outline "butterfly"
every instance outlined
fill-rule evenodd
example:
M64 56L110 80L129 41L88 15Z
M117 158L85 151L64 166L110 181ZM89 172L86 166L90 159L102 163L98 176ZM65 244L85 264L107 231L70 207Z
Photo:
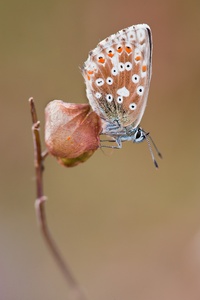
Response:
M152 158L156 167L158 167L157 163L154 157L150 142L151 141L160 157L162 157L151 137L139 125L146 107L152 72L152 36L150 27L145 24L139 24L125 28L101 41L94 50L90 51L87 61L83 64L82 73L85 81L87 97L92 108L101 119L102 123L102 134L107 135L113 139L108 141L115 141L117 146L105 146L112 148L121 148L124 141L132 141L138 143L146 139L149 147Z

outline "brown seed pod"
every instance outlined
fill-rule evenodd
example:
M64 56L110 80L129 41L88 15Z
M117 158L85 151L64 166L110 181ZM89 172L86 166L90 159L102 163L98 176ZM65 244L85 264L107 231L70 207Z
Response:
M45 142L49 153L56 157L61 164L69 167L78 165L78 164L87 160L100 146L100 140L99 135L102 130L102 127L100 117L94 112L90 111L90 104L80 104L66 103L60 100L53 100L45 107Z

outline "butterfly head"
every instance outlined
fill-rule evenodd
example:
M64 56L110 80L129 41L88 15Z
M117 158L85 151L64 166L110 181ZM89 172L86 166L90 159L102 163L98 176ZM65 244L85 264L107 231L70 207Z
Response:
M134 134L132 136L132 141L136 143L139 143L145 140L147 135L147 134L141 127L137 127L135 130Z

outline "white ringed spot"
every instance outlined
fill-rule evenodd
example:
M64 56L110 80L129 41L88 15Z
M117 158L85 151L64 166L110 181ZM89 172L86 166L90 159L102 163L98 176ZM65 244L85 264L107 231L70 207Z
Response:
M119 96L117 97L117 101L120 105L123 101L123 97L122 96Z
M131 103L129 106L130 110L135 110L137 107L136 103Z
M122 72L125 70L125 66L123 62L122 64L120 61L119 66L119 71Z
M107 77L106 81L108 85L112 85L113 81L113 79L111 77Z
M97 86L102 86L104 84L104 80L101 78L97 78L99 79L95 79L97 80L95 81Z
M132 63L130 62L126 62L125 64L125 68L128 72L129 71L132 69Z
M116 67L113 67L111 71L111 74L114 76L118 75L118 71Z
M133 74L132 79L133 84L134 83L138 83L140 79L140 76L137 74Z
M113 98L114 97L110 94L108 94L106 95L106 99L108 102L112 102Z
M97 92L96 92L95 96L98 100L99 99L102 97L101 93Z
M140 97L142 95L144 91L144 87L142 86L138 86L137 89L137 93Z

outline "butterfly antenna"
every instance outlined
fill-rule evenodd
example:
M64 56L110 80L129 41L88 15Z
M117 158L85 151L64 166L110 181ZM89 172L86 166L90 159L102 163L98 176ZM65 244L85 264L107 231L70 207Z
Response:
M158 164L155 158L152 150L151 143L152 141L152 145L153 144L156 149L157 149L155 146L155 144L153 143L151 138L148 133L146 135L145 133L145 138L147 142L150 153L153 161L156 168L158 168Z
M162 154L161 154L156 145L151 136L148 134L148 136L156 151L158 156L161 158L163 158Z

